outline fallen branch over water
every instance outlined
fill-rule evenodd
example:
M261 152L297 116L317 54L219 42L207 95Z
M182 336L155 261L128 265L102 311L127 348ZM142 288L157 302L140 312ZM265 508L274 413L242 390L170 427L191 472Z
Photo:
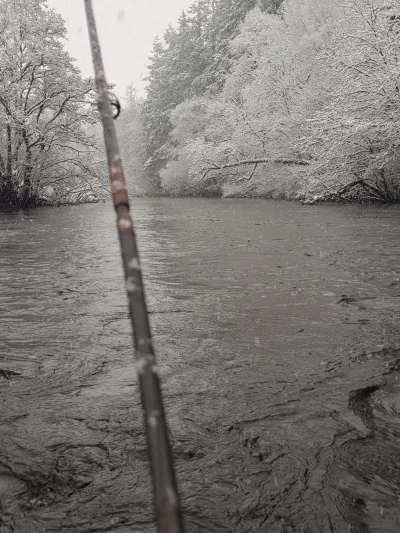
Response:
M214 170L222 170L236 167L246 165L255 165L251 173L249 178L245 178L249 181L252 177L256 169L259 164L268 163L276 164L293 165L305 166L309 165L309 162L304 160L288 159L280 158L276 159L264 158L259 159L253 159L243 160L231 163L220 165L214 165L205 170L202 176L201 180L205 179L208 173Z

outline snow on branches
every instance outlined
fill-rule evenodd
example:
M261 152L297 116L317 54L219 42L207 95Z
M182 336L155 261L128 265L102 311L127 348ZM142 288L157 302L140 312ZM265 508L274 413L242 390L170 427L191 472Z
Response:
M222 90L218 94L198 96L185 101L173 110L170 117L173 128L169 150L169 162L161 174L164 190L176 192L206 191L207 187L225 189L241 182L246 188L250 178L260 193L290 191L291 196L327 198L339 197L383 201L398 201L400 197L400 135L400 56L400 0L343 0L339 2L328 0L285 0L281 16L265 14L257 8L250 11L240 28L240 34L229 44L233 63ZM298 164L285 165L285 171L275 169L284 161ZM243 173L247 161L250 168ZM269 163L262 166L255 161Z
M94 83L89 79L83 79L63 46L66 33L63 19L48 7L43 0L0 0L0 192L2 202L18 205L33 203L44 188L63 195L67 187L81 189L83 185L89 189L96 180L103 165L95 162L99 159L98 144L92 128L98 121L95 103Z

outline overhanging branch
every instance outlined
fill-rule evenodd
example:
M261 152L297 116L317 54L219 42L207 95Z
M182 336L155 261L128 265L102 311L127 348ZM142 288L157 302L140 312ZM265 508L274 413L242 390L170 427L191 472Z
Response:
M294 165L305 166L310 165L308 161L293 159L277 158L279 159L262 158L260 159L253 159L243 160L231 163L220 165L214 165L205 170L201 178L201 181L205 179L208 173L214 170L222 170L235 167L246 165L255 165L253 170L251 174L251 178L253 176L256 169L259 164L268 163L288 165Z

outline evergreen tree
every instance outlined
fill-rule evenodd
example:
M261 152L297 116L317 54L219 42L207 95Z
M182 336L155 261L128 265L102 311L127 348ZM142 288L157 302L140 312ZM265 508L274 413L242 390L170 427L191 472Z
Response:
M145 181L143 174L143 166L145 162L145 142L143 126L143 99L138 97L134 85L130 84L127 88L121 114L116 123L120 142L120 146L125 168L126 178L130 190L135 195L141 195L145 193L152 192Z
M165 59L166 51L160 39L157 37L154 42L150 65L148 66L149 74L147 78L148 84L146 101L143 108L144 118L144 127L146 139L146 162L144 166L144 171L147 178L148 187L157 191L160 187L158 173L163 165L159 152L165 141L167 135L170 130L169 114L172 108L169 101L168 88L168 82L169 78Z

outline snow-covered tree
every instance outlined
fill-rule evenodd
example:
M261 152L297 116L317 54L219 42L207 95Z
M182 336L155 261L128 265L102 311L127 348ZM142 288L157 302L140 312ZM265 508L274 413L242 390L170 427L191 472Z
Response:
M50 188L60 195L66 187L79 189L92 187L103 167L103 163L99 162L98 145L93 126L97 123L93 80L84 80L63 47L66 32L62 18L47 7L45 0L0 0L0 188L1 202L13 205L26 205L35 201L43 188Z
M302 143L305 149L309 150L315 159L308 187L312 190L327 195L341 196L391 202L400 200L400 124L399 120L400 104L400 20L400 2L396 0L350 0L341 3L342 15L332 29L332 38L330 44L318 57L319 67L331 81L330 101L310 119Z
M173 127L170 160L162 174L162 182L167 191L177 192L177 182L181 191L223 190L227 194L266 194L315 198L352 198L385 201L398 201L400 197L399 159L399 74L400 0L318 0L286 0L278 17L255 9L248 14L239 34L230 44L230 55L234 63L221 92L211 98L206 95L183 102L170 114ZM173 177L177 172L179 179L174 182Z

